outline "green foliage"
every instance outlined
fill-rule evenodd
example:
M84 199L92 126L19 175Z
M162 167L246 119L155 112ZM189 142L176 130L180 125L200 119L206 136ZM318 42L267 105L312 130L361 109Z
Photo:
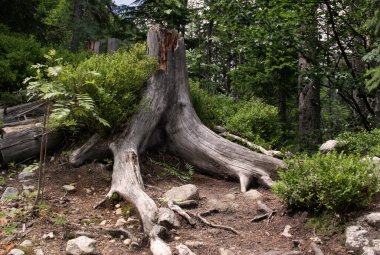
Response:
M16 233L17 231L17 223L13 222L9 223L4 227L4 233L7 235L11 235Z
M341 134L335 139L339 141L338 145L338 149L348 154L358 154L362 156L380 156L380 129L375 129L369 132L364 130L357 132L345 132Z
M42 58L42 52L41 45L32 37L15 33L11 33L0 33L0 91L7 91L9 92L19 90L22 86L23 79L31 74L30 66L34 63L40 61ZM4 101L4 95L1 95L0 101ZM0 30L4 30L4 27L0 26Z
M55 225L65 225L67 223L67 219L65 215L60 214L57 214L53 215L50 219L50 221Z
M183 181L190 181L194 174L194 167L191 165L187 163L185 165L187 172L180 171L177 167L174 167L164 162L156 161L152 159L150 159L150 162L154 164L163 168L166 172L164 175L166 175L168 174L176 177Z
M340 232L340 233L344 232L344 222L342 218L336 217L336 215L332 213L325 212L319 215L316 215L308 219L305 225L305 227L315 231L318 236L332 236L335 234Z
M5 185L6 181L5 183L5 178L1 176L0 177L0 186L1 186Z
M191 94L194 107L199 117L206 125L211 126L219 125L223 126L233 133L244 137L258 144L266 146L274 145L278 142L281 135L281 126L278 117L278 112L277 108L264 103L262 100L254 98L248 101L244 100L236 100L230 97L221 95L213 95L201 89L198 83L191 83Z
M45 56L49 65L45 65L37 64L32 66L36 71L35 76L25 79L24 83L28 83L27 90L27 95L31 98L38 98L43 101L49 106L53 103L53 108L50 115L50 123L53 127L64 126L76 126L78 121L91 119L105 126L110 126L107 122L99 116L95 107L95 103L89 95L85 93L81 93L77 88L78 84L72 79L75 74L75 69L69 65L62 64L62 58L56 58L56 50L51 50ZM90 72L94 76L98 74Z
M273 187L273 191L284 201L290 206L304 209L315 212L319 212L324 210L332 212L344 212L353 209L366 207L372 199L373 195L377 192L379 187L378 172L375 171L375 165L369 160L362 160L359 156L331 153L324 155L319 153L312 156L298 157L292 159L288 161L288 170L283 170L279 173L280 179Z
M75 71L75 79L81 81L82 85L78 87L78 90L91 96L92 97L99 112L99 116L104 119L111 125L113 129L119 129L128 121L139 105L141 100L142 93L142 89L149 76L157 69L157 61L146 54L146 48L145 44L137 44L126 50L120 50L112 54L106 55L95 55L89 59L81 63ZM96 73L100 75L92 75ZM141 102L142 103L150 103L148 102Z

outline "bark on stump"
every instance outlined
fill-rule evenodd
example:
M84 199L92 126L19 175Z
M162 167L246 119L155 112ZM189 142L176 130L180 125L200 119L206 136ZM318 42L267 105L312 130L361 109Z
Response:
M272 157L256 153L244 147L229 141L216 134L201 123L191 103L185 59L185 48L183 40L175 30L166 30L154 25L149 31L147 37L148 53L159 61L160 67L149 80L142 102L146 102L134 115L128 127L109 145L114 157L114 163L111 189L105 198L110 198L113 193L117 193L124 199L132 203L139 212L144 231L150 238L151 251L155 255L162 255L171 254L170 249L159 236L162 227L157 225L156 216L158 209L154 201L145 193L139 165L139 156L147 147L158 146L166 146L169 152L175 154L206 173L236 177L240 181L241 191L245 192L252 178L258 178L264 185L272 186L271 176L276 176L276 169L282 165L282 161ZM79 165L100 155L90 152L99 148L103 151L108 151L104 147L106 143L97 137L77 150L69 161L74 165Z

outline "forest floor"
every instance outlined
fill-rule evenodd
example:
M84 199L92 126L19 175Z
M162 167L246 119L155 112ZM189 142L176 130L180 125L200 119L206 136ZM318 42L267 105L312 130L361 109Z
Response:
M321 239L320 248L327 254L347 254L344 244L344 225L332 226L331 221L324 224L322 220L317 221L305 212L288 213L286 208L273 193L260 187L251 187L263 194L262 201L277 212L269 223L266 219L257 223L250 222L257 213L257 203L239 192L239 184L231 180L216 179L196 173L189 182L185 182L172 175L167 175L164 169L152 164L147 156L142 165L147 193L161 206L166 206L160 199L164 192L175 186L179 186L189 183L196 185L199 189L201 200L200 204L195 208L189 209L190 213L207 211L210 200L215 199L228 205L228 211L210 215L206 217L211 222L230 226L238 231L240 235L221 229L212 228L199 222L192 228L185 220L180 219L181 227L173 232L168 241L173 250L181 243L197 243L189 249L199 255L218 255L220 248L228 249L237 255L260 255L270 251L278 251L282 253L295 249L295 240L300 244L298 249L303 254L310 254L309 245L313 238L317 237ZM113 228L115 224L122 216L127 221L124 227L137 236L141 230L138 218L129 205L122 201L113 201L97 209L92 208L107 194L111 180L111 171L103 164L97 163L85 165L79 168L72 168L66 164L60 165L58 159L48 164L44 205L40 207L40 214L36 217L30 217L24 213L24 208L33 199L23 199L1 204L0 227L1 227L0 238L1 242L0 255L27 239L33 241L33 246L42 248L45 255L65 254L66 244L71 232L80 231L95 233L96 245L98 254L110 255L139 254L150 254L148 246L131 250L120 238L115 238L98 229ZM2 193L5 187L10 186L23 190L23 183L16 179L6 179L6 183L0 193ZM61 186L71 184L77 189L73 192L66 192ZM286 225L291 225L290 233L291 237L281 235ZM379 209L380 199L376 198L369 211ZM26 184L37 186L37 175L34 179ZM55 234L53 238L42 238L51 231ZM3 172L5 177L10 172ZM359 212L350 217L357 217Z

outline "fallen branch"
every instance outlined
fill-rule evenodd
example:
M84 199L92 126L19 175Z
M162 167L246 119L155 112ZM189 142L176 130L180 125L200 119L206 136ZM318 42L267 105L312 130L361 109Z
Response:
M254 144L246 139L230 133L227 131L223 131L225 132L219 133L220 136L233 139L241 142L247 145L248 147L265 155L275 157L279 157L283 154L279 151L271 150L267 150L261 146Z
M257 210L259 214L254 217L251 221L252 222L257 222L261 221L265 219L269 219L267 220L267 224L269 224L277 211L270 208L265 204L259 200L260 201L257 201L258 208Z
M202 213L199 213L195 215L201 222L211 227L216 228L223 229L232 232L237 235L242 235L239 232L232 227L223 225L215 224L214 224L210 222L206 219L203 216L202 218Z
M172 211L176 212L185 219L186 219L188 223L192 226L194 226L196 223L186 211L185 211L179 206L175 204L174 203L171 199L169 202L168 200L168 205L169 209L174 210Z

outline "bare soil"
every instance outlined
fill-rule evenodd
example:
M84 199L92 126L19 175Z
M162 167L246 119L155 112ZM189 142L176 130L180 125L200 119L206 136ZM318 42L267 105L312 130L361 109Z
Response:
M185 220L181 219L181 227L171 232L171 236L167 241L174 251L176 246L187 241L198 241L204 244L191 248L197 255L218 255L220 248L230 249L234 254L245 255L263 254L269 251L287 252L295 249L294 240L300 242L299 249L303 254L314 254L308 250L312 238L318 236L323 242L320 246L325 254L347 254L344 244L344 226L327 226L328 229L317 230L310 226L310 216L305 212L288 213L282 202L270 191L259 187L253 187L263 194L263 203L278 211L270 223L266 220L256 223L250 222L258 212L256 202L246 198L239 191L239 184L231 180L216 179L196 173L190 181L185 182L172 175L166 174L165 170L151 163L146 159L143 164L144 180L147 185L146 191L160 206L165 206L164 202L160 199L164 192L172 187L190 183L194 184L199 188L201 199L199 206L188 210L194 213L207 211L208 207L208 200L217 199L232 205L229 211L210 215L206 217L211 222L230 226L236 229L240 235L224 230L209 227L198 221L195 227L191 227ZM1 205L0 225L1 229L0 236L1 243L0 254L6 254L7 250L27 239L32 240L35 247L41 247L46 255L65 254L66 244L72 233L78 230L94 234L97 241L97 250L99 254L107 255L142 254L150 254L148 246L130 248L123 243L123 239L113 237L99 229L99 225L103 220L107 221L101 228L112 228L118 219L122 217L128 221L124 227L134 235L139 236L141 229L138 217L130 205L123 201L114 200L97 209L92 209L107 193L111 180L111 172L106 165L98 163L85 165L79 168L73 168L56 160L48 165L44 205L40 209L39 215L31 216L25 213L25 206L33 200L25 194L23 199ZM22 190L22 183L16 180L7 179L6 186L12 186ZM290 225L292 237L286 237L281 235L286 225ZM67 193L61 186L71 184L76 187L76 191ZM379 209L379 198L376 198L374 203L369 210ZM16 230L9 234L9 225L12 221L16 223ZM50 232L54 233L54 239L42 239L43 235ZM34 180L25 184L37 186L37 175ZM12 208L16 208L17 212L14 216L9 213ZM119 205L123 215L115 214ZM361 212L344 217L354 218ZM4 176L9 175L8 171Z

